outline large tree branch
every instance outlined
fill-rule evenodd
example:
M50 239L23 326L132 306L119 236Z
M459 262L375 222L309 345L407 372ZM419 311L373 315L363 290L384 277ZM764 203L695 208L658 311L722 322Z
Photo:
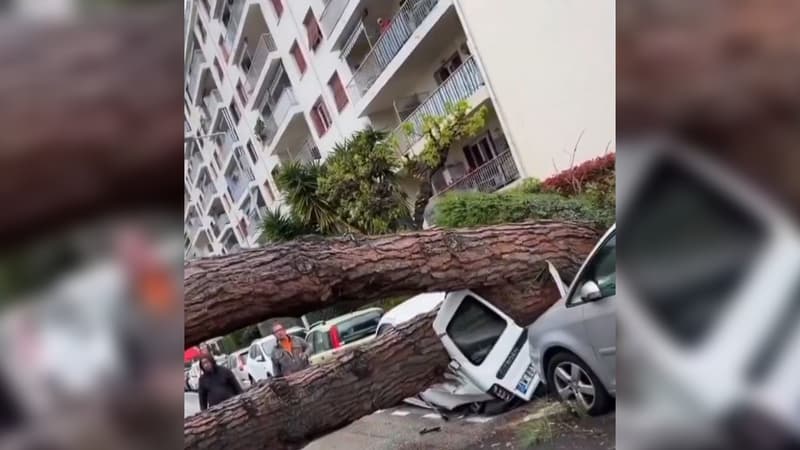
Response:
M325 307L336 301L350 300L362 303L400 295L453 289L503 287L540 277L546 269L545 261L550 260L558 267L568 267L579 263L592 247L598 235L597 231L583 224L543 221L538 222L461 230L434 230L357 239L341 238L305 240L240 252L235 254L192 261L185 265L185 345L192 345L274 316L296 316Z

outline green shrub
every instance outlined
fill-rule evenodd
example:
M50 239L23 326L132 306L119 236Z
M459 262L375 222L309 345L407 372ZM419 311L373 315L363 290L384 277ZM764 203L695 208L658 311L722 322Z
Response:
M519 222L538 219L562 220L588 222L599 228L606 228L614 222L614 212L601 209L586 196L566 197L552 193L527 193L521 190L513 190L502 193L458 192L447 194L436 203L434 214L434 224L447 228L468 227Z

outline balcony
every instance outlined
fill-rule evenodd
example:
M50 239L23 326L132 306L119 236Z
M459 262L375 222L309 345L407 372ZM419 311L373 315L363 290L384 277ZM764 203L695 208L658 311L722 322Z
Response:
M281 163L295 162L306 163L321 159L321 155L313 139L307 139L298 149L286 148L278 151L277 155Z
M217 148L215 152L215 158L219 168L226 166L228 159L232 155L236 140L233 134L230 130L226 130L222 135L215 136L215 141L217 145Z
M208 119L213 120L216 112L222 103L222 97L217 89L213 89L204 97L203 101L209 115Z
M230 224L230 220L227 215L224 211L218 211L216 215L211 215L211 226L214 236L219 237L224 229Z
M205 63L205 59L200 49L196 49L192 54L188 76L190 92L193 96L197 89L200 79L201 70L201 66Z
M255 127L255 132L264 144L268 145L272 142L281 126L289 115L293 107L298 104L294 94L291 88L287 86L281 93L276 102L272 103L268 98L264 108L262 108L262 113Z
M320 17L320 23L326 36L332 35L335 27L347 6L349 0L328 0L328 1Z
M404 121L391 133L397 139L398 151L402 154L407 153L422 137L424 116L440 116L446 114L448 106L470 98L474 94L485 84L474 58L469 58L443 82L434 92L406 117Z
M203 211L206 211L212 202L216 194L216 190L211 182L201 185L202 201L201 203Z
M263 70L270 55L277 50L275 43L270 33L265 33L258 39L258 43L252 59L251 65L245 76L246 87L248 95L250 95L255 91L258 80Z
M505 186L518 179L520 175L517 167L514 161L510 149L505 151L449 185L444 189L435 193L435 196L440 196L447 192L456 191L468 191L493 192Z
M360 99L369 89L415 31L437 4L439 0L407 0L391 20L390 25L381 35L354 74L352 79L348 84L348 90L352 99Z
M237 148L229 167L225 174L228 190L234 202L238 202L247 189L249 184L255 180L252 170L244 159L244 156L241 148Z
M226 54L226 60L233 53L233 49L243 12L245 0L234 0L233 4L230 6L228 22L226 26L225 38Z

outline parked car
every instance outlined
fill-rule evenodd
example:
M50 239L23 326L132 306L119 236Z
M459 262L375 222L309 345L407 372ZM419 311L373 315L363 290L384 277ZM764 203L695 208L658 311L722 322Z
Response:
M361 310L333 318L314 325L307 333L306 339L312 348L311 364L319 364L331 359L336 353L348 348L365 344L373 339L383 312L381 308L374 307Z
M199 379L202 373L200 366L200 360L195 360L197 361L193 362L188 372L187 384L190 391L197 391L199 387Z
M246 366L246 370L250 384L273 377L274 373L271 357L272 351L276 344L275 336L271 335L252 342L248 350ZM292 327L286 330L288 334L295 336L302 337L305 335L305 329L301 327Z
M556 269L549 263L550 270L559 288L562 297L528 328L528 339L530 343L532 359L543 381L561 400L575 405L591 415L601 414L609 409L616 392L616 272L616 229L614 225L602 238L589 255L570 286L566 287Z
M449 370L444 374L445 381L437 383L424 390L414 397L409 397L403 401L424 408L436 407L450 411L466 405L471 405L473 410L478 411L485 407L485 403L496 399L495 397L481 390L460 373ZM376 332L376 336L381 336L393 328L434 310L445 300L447 293L442 292L420 294L409 299L386 312L380 320Z
M227 365L234 374L242 387L245 389L251 386L249 374L248 376L247 368L247 356L249 352L249 348L245 348L236 351L228 355L228 363Z

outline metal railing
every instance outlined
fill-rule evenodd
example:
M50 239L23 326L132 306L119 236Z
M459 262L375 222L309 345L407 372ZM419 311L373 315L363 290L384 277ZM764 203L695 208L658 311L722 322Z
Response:
M250 209L247 213L248 221L247 230L249 237L253 237L256 233L262 220L266 213L266 207Z
M364 59L348 85L348 90L352 98L357 99L361 98L374 83L386 67L397 54L414 32L434 8L439 0L407 0L391 20L389 27L383 32L371 50Z
M299 148L295 150L288 148L279 151L279 159L284 162L297 162L308 163L312 161L321 159L321 156L317 147L313 139L307 139Z
M215 113L220 106L222 102L222 97L217 89L213 89L203 100L204 104L206 107L210 116L209 119L213 118L215 115Z
M281 125L286 118L290 110L293 106L297 105L297 101L292 89L287 86L283 91L272 109L276 124Z
M420 105L412 112L406 118L391 134L397 139L398 151L402 154L407 153L415 143L422 139L423 127L423 121L426 116L440 116L446 114L448 106L467 99L483 86L484 82L475 60L471 58L466 61L455 71Z
M205 59L201 50L197 49L193 51L190 64L189 75L189 86L190 92L193 96L196 90L199 83L200 77L200 66L205 63Z
M247 91L248 94L252 94L255 89L259 77L271 52L275 52L277 48L272 36L268 33L263 33L258 41L255 53L252 59L251 66L248 71L245 78Z
M435 195L438 196L451 191L468 191L493 192L509 184L519 178L519 172L509 149L457 180Z
M230 17L227 27L226 26L225 42L228 49L231 54L235 51L233 46L243 11L244 5L244 0L235 0L231 6Z
M212 226L212 231L214 232L214 236L219 237L222 231L230 224L230 220L224 212L212 218L211 224Z
M342 15L349 1L350 0L328 0L328 1L321 15L320 20L323 30L327 36L330 36L332 32Z

